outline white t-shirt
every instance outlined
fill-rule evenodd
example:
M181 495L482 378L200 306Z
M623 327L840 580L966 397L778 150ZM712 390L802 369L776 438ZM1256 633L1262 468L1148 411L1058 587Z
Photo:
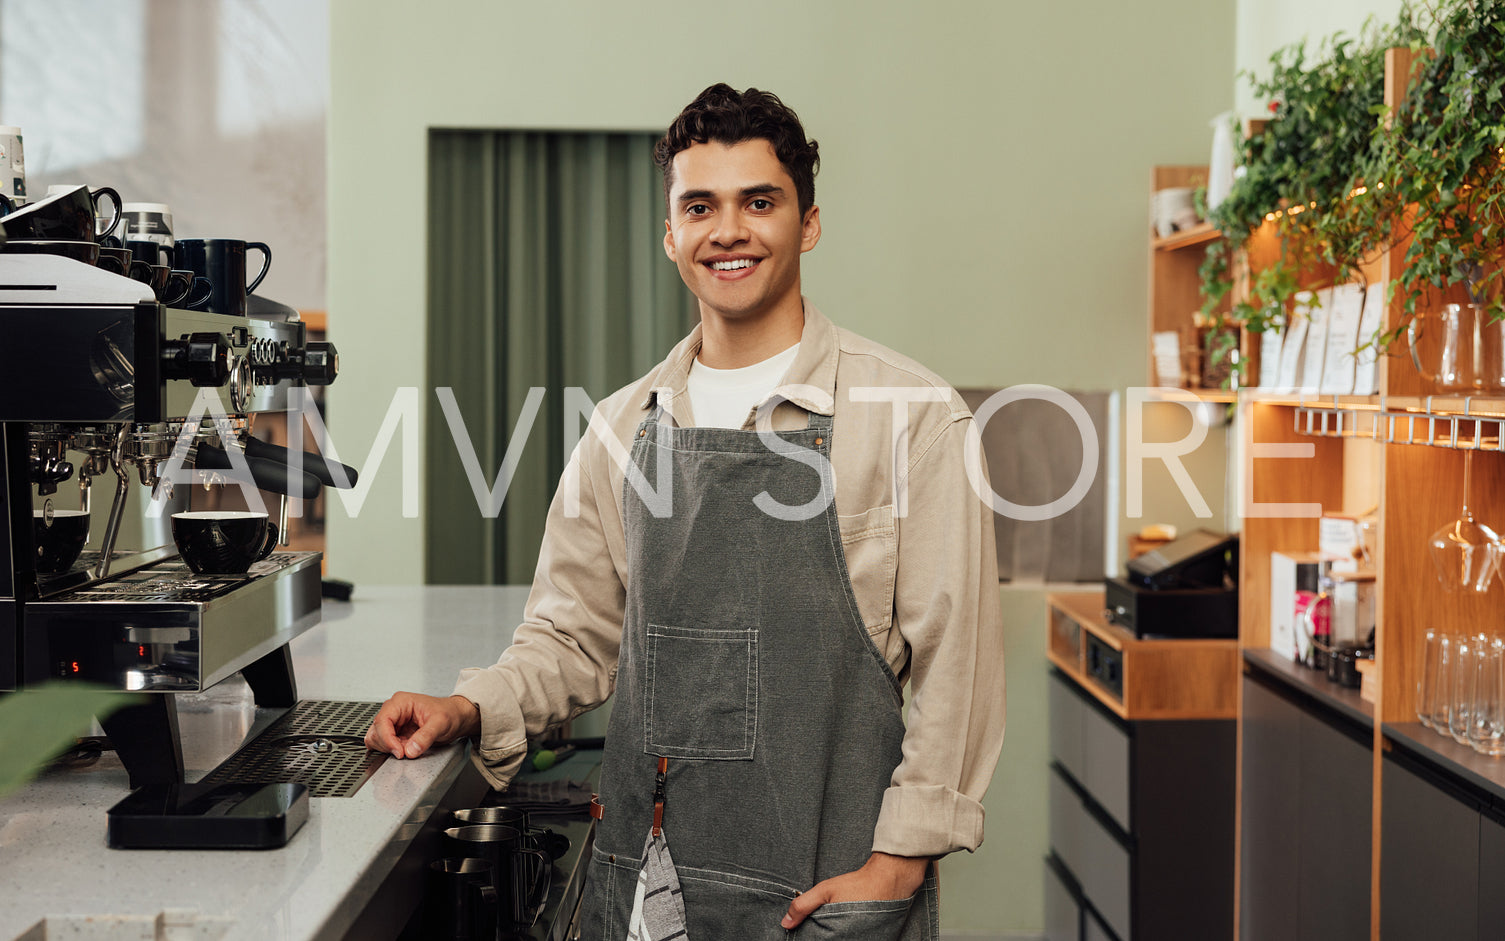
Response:
M706 366L696 358L693 362L687 378L687 389L696 426L741 429L751 409L780 383L796 357L800 344L796 343L786 350L761 362L746 367L731 369L717 369Z

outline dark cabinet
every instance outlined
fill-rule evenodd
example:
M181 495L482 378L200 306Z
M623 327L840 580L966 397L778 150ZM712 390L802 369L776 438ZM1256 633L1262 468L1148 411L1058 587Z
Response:
M1505 825L1489 814L1481 815L1479 858L1479 921L1481 938L1505 934L1505 878Z
M1247 674L1243 681L1243 746L1240 872L1240 938L1250 941L1279 938L1301 941L1364 941L1370 937L1372 798L1372 750L1368 730L1316 704L1287 694L1284 689Z
M1047 861L1047 937L1052 941L1181 941L1199 941L1228 936L1232 922L1235 755L1235 723L1220 719L1124 720L1114 715L1069 677L1053 671L1050 681L1051 766L1049 788L1052 856Z
M1488 929L1481 933L1480 908L1482 900L1496 909L1501 885L1499 824L1481 814L1480 803L1419 764L1391 752L1382 764L1381 933L1384 938L1446 938L1450 939L1499 938L1504 930L1499 922L1485 923ZM1481 894L1482 864L1488 855L1492 879Z

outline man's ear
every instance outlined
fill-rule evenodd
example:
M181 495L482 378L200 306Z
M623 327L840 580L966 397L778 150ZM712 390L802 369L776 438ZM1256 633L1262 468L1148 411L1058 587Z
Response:
M801 252L807 252L813 249L820 239L821 231L818 206L812 205L805 214L802 226Z
M674 244L672 229L668 220L666 218L665 223L665 233L663 245L665 253L671 262L677 263L676 250Z

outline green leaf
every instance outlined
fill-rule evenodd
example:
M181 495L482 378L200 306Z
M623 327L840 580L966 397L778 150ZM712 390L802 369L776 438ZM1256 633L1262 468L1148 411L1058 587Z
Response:
M92 718L109 714L132 700L132 695L115 690L83 683L56 681L0 697L0 796L20 787L31 779L54 757L70 745L74 738L86 731Z

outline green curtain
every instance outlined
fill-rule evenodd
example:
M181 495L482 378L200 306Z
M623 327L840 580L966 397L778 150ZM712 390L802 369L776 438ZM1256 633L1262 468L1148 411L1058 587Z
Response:
M585 421L565 412L565 388L581 387L595 402L650 370L697 320L695 301L662 251L664 209L661 178L650 157L656 134L555 133L436 130L430 133L427 441L425 511L425 580L434 585L531 583L548 507L565 462L566 421ZM452 389L454 409L463 419L486 491L492 488L532 389L543 389L543 399L497 519L488 518L478 504L455 438L438 393Z

